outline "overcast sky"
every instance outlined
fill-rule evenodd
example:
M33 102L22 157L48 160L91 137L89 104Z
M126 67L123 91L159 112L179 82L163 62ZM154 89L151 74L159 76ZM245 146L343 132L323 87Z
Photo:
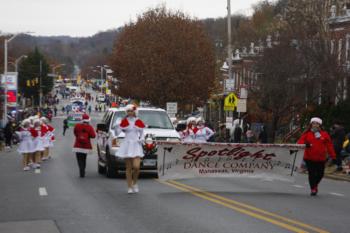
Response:
M227 0L0 0L1 11L0 12L0 31L7 33L30 31L35 32L35 35L59 35L82 36L90 36L98 32L119 27L123 25L131 20L135 20L136 16L151 7L154 7L162 3L166 4L167 8L181 10L193 17L202 18L225 16L227 12L226 9ZM231 0L231 5L232 13L236 13L251 14L251 5L260 1L258 0Z

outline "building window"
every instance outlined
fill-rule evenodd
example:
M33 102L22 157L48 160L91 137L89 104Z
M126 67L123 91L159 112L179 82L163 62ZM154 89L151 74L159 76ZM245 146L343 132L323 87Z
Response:
M331 40L330 48L330 52L333 56L334 53L334 51L335 41L333 40Z
M342 39L339 39L338 44L338 62L341 63L341 59L342 55L341 57L342 53L341 55L342 51Z
M347 34L346 37L346 49L345 58L347 62L349 60L350 48L350 34Z

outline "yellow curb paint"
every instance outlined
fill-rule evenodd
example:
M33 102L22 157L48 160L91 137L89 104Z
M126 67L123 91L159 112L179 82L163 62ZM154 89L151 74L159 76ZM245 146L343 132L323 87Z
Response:
M286 222L301 226L305 228L310 229L319 233L330 233L323 230L300 222L277 215L261 209L226 198L209 192L204 191L194 187L190 186L174 181L166 181L168 182L157 180L159 182L166 185L173 187L182 191L191 193L193 195L214 203L221 205L228 208L244 214L270 223L294 232L301 233L308 233L308 231L268 217L261 214L263 214L277 218ZM259 213L256 213L249 210L251 210L255 211ZM242 207L247 209L240 208Z

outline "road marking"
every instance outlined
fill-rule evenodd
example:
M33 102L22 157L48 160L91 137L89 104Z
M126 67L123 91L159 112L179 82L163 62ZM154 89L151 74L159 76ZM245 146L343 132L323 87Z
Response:
M260 209L256 207L232 200L216 194L212 193L190 186L174 181L169 181L165 182L160 180L159 182L173 187L192 194L201 198L221 205L252 217L263 220L291 231L300 233L305 232L309 232L302 229L288 224L292 224L320 233L329 233L329 232L313 226L294 220Z
M41 172L41 169L35 169L35 173L38 174L42 173Z
M42 196L47 196L48 195L47 191L45 187L40 187L39 190L39 195Z
M339 193L331 192L330 194L336 196L343 197L346 195Z
M293 185L293 187L298 188L304 188L304 186L300 185Z
M274 180L269 178L264 178L263 181L272 182Z

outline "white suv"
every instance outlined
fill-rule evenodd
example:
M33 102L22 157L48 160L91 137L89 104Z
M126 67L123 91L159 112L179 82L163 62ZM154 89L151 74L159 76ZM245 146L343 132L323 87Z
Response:
M97 125L98 134L97 138L98 166L98 171L101 175L105 173L107 177L113 178L119 176L120 171L125 171L125 165L124 160L115 156L119 148L120 144L124 137L124 132L119 135L115 135L115 127L126 115L125 108L121 107L122 108L110 108L104 116L101 123ZM180 141L180 137L174 128L174 127L165 110L158 108L148 108L138 107L138 117L145 123L146 127L144 130L144 135L149 135L156 141L162 140L169 141ZM150 171L157 172L157 152L156 148L150 153L146 153L141 163L141 171Z

